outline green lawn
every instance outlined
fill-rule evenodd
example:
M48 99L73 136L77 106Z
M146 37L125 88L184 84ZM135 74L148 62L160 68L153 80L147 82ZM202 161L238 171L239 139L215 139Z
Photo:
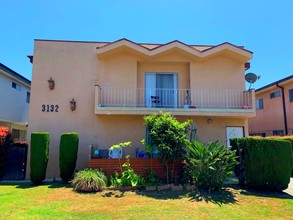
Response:
M283 193L260 193L227 187L222 193L212 193L202 192L198 193L178 192L167 191L163 192L133 192L105 191L101 193L93 194L80 194L73 192L69 185L63 185L59 183L45 184L41 186L33 187L28 183L16 184L2 184L0 186L0 219L90 219L187 219L293 219L293 197Z

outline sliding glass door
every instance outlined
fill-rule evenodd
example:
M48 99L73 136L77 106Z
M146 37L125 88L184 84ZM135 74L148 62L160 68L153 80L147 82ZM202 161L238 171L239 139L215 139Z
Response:
M145 73L145 103L147 107L151 107L172 108L176 108L177 106L178 93L177 91L178 77L177 73L159 72L155 73L151 72L149 73Z

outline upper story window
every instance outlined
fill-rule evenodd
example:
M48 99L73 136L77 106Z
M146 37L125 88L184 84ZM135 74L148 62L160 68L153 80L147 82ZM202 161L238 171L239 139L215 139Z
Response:
M293 102L293 89L289 89L289 102Z
M30 92L27 92L26 99L26 103L30 103Z
M15 90L21 91L21 85L14 82L12 82L12 88L17 89Z
M280 90L276 91L272 93L270 93L270 97L271 99L276 97L280 97L281 95Z
M263 98L259 98L261 99L257 99L256 102L256 110L259 110L264 108L264 105Z

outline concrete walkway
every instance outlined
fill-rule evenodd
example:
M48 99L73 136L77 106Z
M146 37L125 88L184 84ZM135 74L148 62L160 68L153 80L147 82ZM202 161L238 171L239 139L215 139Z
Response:
M293 177L291 177L290 180L290 182L287 189L282 192L286 193L290 195L293 196ZM232 176L230 177L229 177L227 181L226 181L224 185L238 184L238 181L237 177L233 176Z
M289 185L287 189L282 192L284 192L292 196L293 196L293 178L291 177Z

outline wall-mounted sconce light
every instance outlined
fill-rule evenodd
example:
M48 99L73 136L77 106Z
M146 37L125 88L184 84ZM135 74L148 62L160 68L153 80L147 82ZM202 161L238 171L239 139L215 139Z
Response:
M214 121L210 118L208 118L207 121L208 124L210 124Z
M55 82L52 78L51 76L50 79L48 81L49 85L49 89L52 90L53 90L55 86Z
M72 100L70 102L70 107L72 111L75 111L76 109L76 102L73 97Z

